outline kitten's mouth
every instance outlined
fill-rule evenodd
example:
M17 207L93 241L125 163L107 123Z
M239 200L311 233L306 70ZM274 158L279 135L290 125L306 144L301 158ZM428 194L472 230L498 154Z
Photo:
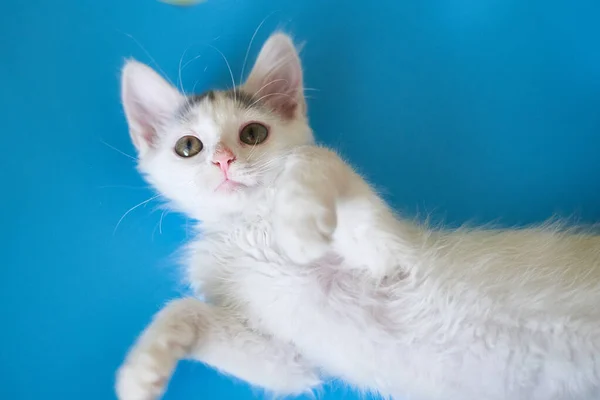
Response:
M219 184L215 190L215 192L231 192L235 191L240 188L245 187L245 185L243 184L226 178L224 181Z

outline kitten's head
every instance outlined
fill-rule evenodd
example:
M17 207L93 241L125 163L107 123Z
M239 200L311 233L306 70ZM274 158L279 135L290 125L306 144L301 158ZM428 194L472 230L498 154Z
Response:
M273 180L283 167L286 154L295 147L313 142L312 132L307 122L300 59L289 36L279 33L270 37L263 47L247 80L242 86L230 91L209 91L201 95L185 96L146 65L133 61L127 61L122 74L122 99L132 139L138 151L139 168L149 182L174 204L176 208L199 220L237 212L252 206L248 201Z

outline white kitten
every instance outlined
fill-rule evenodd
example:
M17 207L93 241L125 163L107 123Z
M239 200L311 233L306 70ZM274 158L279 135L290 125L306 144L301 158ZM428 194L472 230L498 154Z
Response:
M275 34L266 42L246 83L234 91L211 91L201 96L185 97L148 67L131 60L123 70L123 100L132 138L139 152L139 169L156 189L172 201L173 207L200 221L201 234L189 245L188 278L193 288L208 298L209 304L190 298L173 301L160 311L134 346L118 374L116 388L120 400L155 399L161 395L178 360L190 357L278 394L298 394L317 387L323 375L340 377L355 387L400 399L479 400L559 400L600 399L600 237L548 227L518 230L433 231L396 217L368 184L333 152L313 145L312 132L307 122L300 62L291 40L283 34Z

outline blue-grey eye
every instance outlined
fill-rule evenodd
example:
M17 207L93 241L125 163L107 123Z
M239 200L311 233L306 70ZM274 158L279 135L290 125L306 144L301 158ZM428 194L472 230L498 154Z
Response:
M250 145L256 145L260 144L266 140L268 136L268 128L260 123L250 123L245 126L241 129L239 137L241 142Z
M181 157L186 158L192 157L198 154L203 148L203 143L196 136L182 136L176 143L174 149L177 155Z

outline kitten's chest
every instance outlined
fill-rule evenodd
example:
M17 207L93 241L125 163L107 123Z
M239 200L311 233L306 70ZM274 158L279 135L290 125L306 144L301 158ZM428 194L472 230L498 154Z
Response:
M281 255L276 246L271 215L268 208L270 204L263 203L260 210L252 215L246 215L231 219L216 229L206 229L200 235L189 247L188 276L191 285L205 297L222 302L224 297L233 297L239 290L239 284L245 280L253 280L253 276L266 274L273 279L277 278L271 272L284 267L287 263L285 257Z
M274 238L269 218L262 218L249 224L241 224L227 234L209 235L197 243L197 249L190 267L192 284L209 302L235 312L251 326L262 332L270 334L281 340L294 343L303 354L325 370L344 376L358 384L366 384L380 374L380 364L364 365L360 377L353 376L353 366L363 364L366 358L377 358L392 371L397 367L397 354L383 350L381 343L395 343L393 348L402 348L403 357L409 357L406 349L400 344L405 333L391 304L395 301L393 291L387 291L361 278L343 265L343 261L332 255L310 265L295 265L279 252L273 242Z
M274 333L283 338L296 341L300 334L305 341L320 342L320 337L309 338L321 332L331 332L331 325L340 328L348 336L348 329L357 323L368 323L374 328L381 327L384 333L396 329L386 300L389 295L345 268L341 259L333 253L310 265L299 265L292 262L277 248L270 218L266 216L251 221L241 222L226 234L209 235L197 243L195 255L190 266L192 285L211 302L237 310L252 323L262 330Z

